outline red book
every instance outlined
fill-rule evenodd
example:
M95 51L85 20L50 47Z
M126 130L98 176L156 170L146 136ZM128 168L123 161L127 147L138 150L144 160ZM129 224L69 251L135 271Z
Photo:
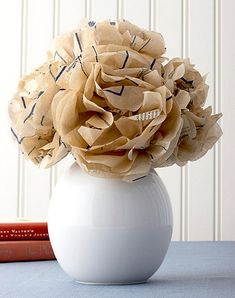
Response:
M0 244L0 262L24 261L43 260L51 260L55 259L55 255L54 254L49 240L24 240L22 241L1 241Z
M23 240L48 240L49 238L48 233L47 222L36 222L26 221L24 222L12 222L0 223L0 242L2 241Z

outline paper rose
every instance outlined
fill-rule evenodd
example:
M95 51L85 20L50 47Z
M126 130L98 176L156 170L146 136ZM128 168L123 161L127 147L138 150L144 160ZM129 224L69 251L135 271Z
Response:
M211 108L203 108L208 90L205 80L188 60L176 58L166 63L164 58L165 48L163 37L158 33L141 29L126 21L96 23L92 21L84 21L78 29L55 39L48 53L48 62L21 82L17 93L10 105L10 113L12 121L12 132L20 144L22 150L33 162L47 166L54 164L66 155L69 150L82 168L90 174L105 177L120 178L127 181L134 181L148 174L151 168L166 166L176 163L183 166L187 161L198 159L210 149L221 135L221 130L217 123L220 115L211 115Z
M168 165L175 163L181 166L187 163L187 161L193 161L200 158L210 149L211 149L218 139L222 134L221 128L217 123L218 119L223 115L220 114L212 115L212 108L210 107L203 109L207 96L209 87L205 82L206 78L201 76L201 75L190 62L189 59L184 59L174 58L164 66L164 83L169 89L175 97L175 99L181 109L181 116L183 120L183 125L178 143L174 150L174 153L167 162Z

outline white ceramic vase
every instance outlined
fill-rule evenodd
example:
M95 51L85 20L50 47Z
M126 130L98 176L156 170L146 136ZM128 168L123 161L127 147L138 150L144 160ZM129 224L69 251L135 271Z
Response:
M74 163L57 183L49 206L48 223L49 234L54 252L59 263L65 272L77 281L82 283L103 284L127 284L144 282L154 274L164 260L172 235L172 211L168 193L160 178L154 170L146 177L130 184L117 179L108 179L93 177L84 172Z

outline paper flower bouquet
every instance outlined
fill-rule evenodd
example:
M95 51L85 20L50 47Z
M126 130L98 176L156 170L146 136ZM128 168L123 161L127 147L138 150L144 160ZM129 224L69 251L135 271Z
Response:
M141 29L125 20L116 22L102 22L84 21L77 29L54 40L48 53L48 60L30 74L21 79L16 93L10 103L9 110L12 126L11 130L26 158L43 167L51 167L71 152L81 168L90 174L98 176L120 178L126 181L131 181L147 175L152 167L163 167L175 164L182 166L203 156L218 140L222 132L217 122L221 114L212 115L212 107L204 107L209 87L201 75L187 59L175 58L169 61L164 56L165 46L162 34Z

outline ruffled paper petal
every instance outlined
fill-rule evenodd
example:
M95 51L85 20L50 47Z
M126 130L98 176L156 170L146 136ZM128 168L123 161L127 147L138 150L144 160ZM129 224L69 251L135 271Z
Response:
M182 130L180 140L178 146L175 150L176 163L180 165L185 162L197 160L207 153L208 150L211 149L218 140L222 134L222 130L216 122L218 121L222 114L213 115L205 113L202 110L201 115L202 117L200 122L197 118L201 119L200 118L191 113L186 113L184 120L184 127Z

